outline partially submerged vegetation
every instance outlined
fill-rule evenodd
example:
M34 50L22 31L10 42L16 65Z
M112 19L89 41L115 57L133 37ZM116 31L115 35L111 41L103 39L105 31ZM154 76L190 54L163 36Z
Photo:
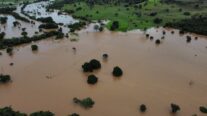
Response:
M85 108L92 108L95 103L90 97L86 98L85 98L81 100L77 98L75 98L74 97L73 102L80 105Z
M55 114L49 111L40 111L32 113L31 112L30 116L55 116Z
M87 81L88 84L92 84L92 85L97 83L98 79L95 75L89 75Z
M121 68L117 66L115 67L114 68L112 73L114 75L112 76L119 77L123 75L123 72Z
M166 24L165 26L174 28L179 29L186 32L191 32L203 35L207 35L207 15L195 15L188 19L184 19L180 21L176 22L171 22Z
M206 113L207 115L207 107L201 106L199 107L201 108L199 108L202 113Z
M177 2L178 0L143 0L138 2L127 1L121 1L123 0L118 1L118 2L114 0L108 1L107 2L102 0L92 1L94 0L88 1L75 1L59 0L49 7L50 8L56 8L61 9L66 12L67 12L76 18L81 18L79 19L88 21L95 20L110 20L106 27L109 29L114 30L114 28L113 27L117 28L115 30L121 31L125 31L138 28L141 29L145 29L151 27L160 26L164 26L166 23L171 22L177 22L184 19L188 19L192 16L199 13L205 13L207 12L206 8L206 3L198 0L195 0L194 5L195 6L192 5L188 2L183 0L179 0L183 2ZM114 23L119 25L118 27L113 25Z
M23 44L33 42L31 41L36 41L49 38L50 37L56 36L61 32L56 31L52 31L50 32L46 32L40 35L35 35L31 37L26 37L28 36L13 38L0 40L0 49L4 49L10 47L8 48L15 46Z
M39 27L39 29L57 29L58 27L59 26L55 23L43 23L45 24L41 24Z
M27 113L18 112L20 111L15 111L10 107L3 107L5 108L0 108L0 116L55 116L55 114L49 111L40 111L32 113L29 115L25 114Z
M19 112L20 111L15 111L10 107L3 107L5 108L0 108L0 116L27 116L27 114Z
M94 59L93 59L89 62L87 62L82 65L82 68L84 72L93 72L93 70L96 70L101 68L101 64L98 60Z
M176 113L181 110L179 105L172 103L171 106L171 111L172 113Z
M16 19L26 22L31 22L26 18L21 16L17 13L15 12L13 12L17 9L13 7L6 7L4 8L0 8L0 14L7 14L11 15Z
M6 83L10 81L11 81L11 79L10 75L6 75L0 74L0 83Z

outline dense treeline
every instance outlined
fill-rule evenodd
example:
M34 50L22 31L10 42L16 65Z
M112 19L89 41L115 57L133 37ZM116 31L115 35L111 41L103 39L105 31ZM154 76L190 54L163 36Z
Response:
M71 32L74 32L75 30L79 30L83 28L86 24L86 22L79 22L75 23L67 26L69 27Z
M40 18L38 18L35 20L45 23L55 23L53 19L51 18L53 17L44 17Z
M21 20L25 22L31 22L26 18L21 16L17 13L12 11L16 10L16 8L12 7L7 7L5 8L0 8L0 14L7 14L11 15L16 19Z
M55 1L54 4L49 5L47 8L50 9L61 9L64 5L65 4L69 4L77 2L85 1L89 6L93 6L95 4L113 4L117 5L121 3L134 4L140 3L148 0L61 0L59 1Z
M27 113L18 112L20 111L15 111L10 107L3 107L5 108L0 108L0 116L55 116L54 113L53 113L49 111L40 111L32 113L29 115L25 114Z
M200 16L193 16L189 19L185 19L178 22L174 22L168 23L164 26L169 27L170 27L179 29L183 31L196 33L198 34L207 35L207 15L203 16L199 15Z
M44 33L40 35L35 35L31 37L27 37L27 36L15 38L7 39L0 40L0 49L4 49L10 47L11 47L22 44L29 43L33 41L36 41L48 38L53 36L57 36L62 32L55 31L50 32Z
M41 24L39 27L39 29L57 29L58 27L59 26L55 23L44 23L46 24Z

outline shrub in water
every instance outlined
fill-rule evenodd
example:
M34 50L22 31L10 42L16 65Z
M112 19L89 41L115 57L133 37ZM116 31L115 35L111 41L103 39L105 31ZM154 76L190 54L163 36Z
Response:
M199 108L202 113L207 113L207 107L201 106L199 107L201 108Z
M89 75L87 81L88 84L96 84L98 80L98 78L94 75Z
M31 113L30 116L55 116L54 113L53 113L49 111L39 111L37 112Z
M114 68L112 73L114 75L112 76L119 77L123 75L123 73L122 69L117 66L115 67Z
M31 45L32 52L33 51L37 51L38 50L38 46L36 45Z
M180 111L180 107L176 104L173 104L172 102L171 107L171 112L173 113L177 113L175 112Z
M11 79L10 75L6 75L0 74L0 83L6 83L10 81Z
M141 112L145 112L147 109L145 105L143 104L141 105L140 106L140 110Z

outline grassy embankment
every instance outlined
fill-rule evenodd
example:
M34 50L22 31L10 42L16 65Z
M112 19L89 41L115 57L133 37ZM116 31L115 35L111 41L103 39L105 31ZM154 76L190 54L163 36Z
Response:
M130 7L125 7L124 4L118 5L119 6L113 5L96 5L91 9L85 2L81 2L72 4L65 4L62 10L72 10L76 11L71 15L78 16L82 16L86 17L86 15L89 20L102 20L104 19L112 21L106 25L108 29L111 25L113 20L114 21L119 21L120 24L119 31L125 31L140 28L138 29L143 29L155 26L161 26L168 22L177 21L179 21L186 18L190 18L190 16L188 16L184 15L184 12L188 12L192 15L199 13L207 12L207 8L194 8L193 6L183 5L185 6L175 4L171 4L161 3L160 0L149 0L146 4L142 3L142 8L135 8L134 5L128 6ZM156 24L154 23L154 19L158 17L162 19L163 20L160 24ZM150 16L150 12L151 14L153 12L157 12L157 16ZM178 10L182 8L182 11Z

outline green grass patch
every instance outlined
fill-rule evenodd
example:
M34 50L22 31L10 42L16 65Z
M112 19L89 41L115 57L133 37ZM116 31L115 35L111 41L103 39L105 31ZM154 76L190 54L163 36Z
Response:
M113 21L119 21L120 25L119 29L117 30L124 31L140 28L138 29L142 29L157 26L161 26L168 22L177 21L187 18L191 18L188 16L183 15L183 12L187 11L191 13L191 15L198 13L205 13L207 12L207 8L197 9L181 7L179 5L173 4L168 4L162 3L158 0L150 0L146 3L148 4L142 3L142 9L133 7L136 5L132 5L129 7L124 7L124 4L118 5L119 6L113 5L96 5L92 8L89 7L85 2L81 2L72 4L65 4L62 10L72 10L76 11L72 14L75 16L83 16L90 20L108 20L112 21L105 26L109 29ZM163 20L161 24L156 24L152 21L157 17L158 17ZM157 12L157 16L149 16L150 12L151 14L153 12ZM182 13L178 10L182 8Z

